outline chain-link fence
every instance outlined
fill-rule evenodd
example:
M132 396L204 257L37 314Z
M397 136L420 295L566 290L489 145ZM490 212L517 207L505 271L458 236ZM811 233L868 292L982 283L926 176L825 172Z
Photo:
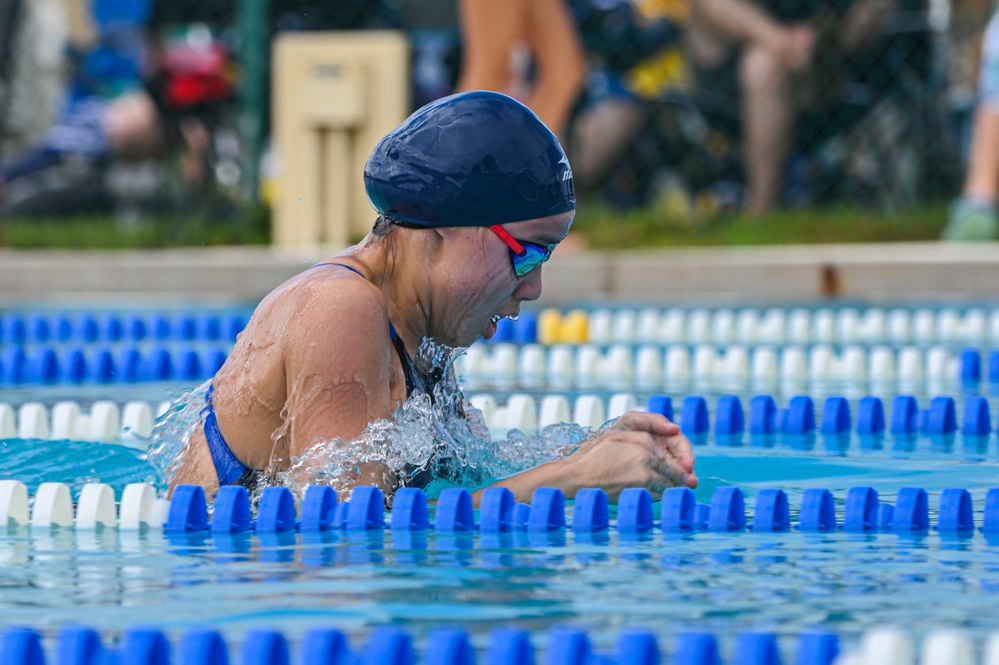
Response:
M586 61L586 73L561 136L573 161L579 193L619 206L655 206L694 216L728 208L762 210L781 206L855 204L894 210L955 197L960 190L977 87L982 34L994 7L989 0L566 0ZM192 210L222 216L257 196L259 160L269 137L269 40L280 31L395 29L404 31L411 43L410 96L414 108L456 89L465 53L458 0L240 0L0 0L0 159L4 165L0 205L6 215L96 213L121 215ZM539 75L525 48L512 55L508 90L524 93Z

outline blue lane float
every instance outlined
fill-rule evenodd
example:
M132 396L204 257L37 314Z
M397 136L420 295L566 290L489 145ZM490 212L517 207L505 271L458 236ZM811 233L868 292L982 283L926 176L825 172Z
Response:
M982 530L984 533L991 534L999 533L999 488L993 488L988 491L986 496L983 523Z
M563 528L566 524L565 519L565 497L563 492L556 488L539 488L534 492L527 522L527 530L534 532L548 532Z
M770 435L776 433L776 416L777 410L775 400L769 395L759 395L752 398L750 405L749 429L751 435Z
M144 362L140 351L137 347L131 346L125 346L119 353L118 361L119 373L118 371L119 380L124 383L136 383L143 380L143 370Z
M925 490L918 488L905 487L900 489L897 495L892 522L892 532L920 532L929 529L928 499Z
M40 635L35 631L25 628L9 627L0 636L0 655L4 664L15 665L45 665L45 660Z
M852 424L849 405L846 399L841 396L830 396L824 402L822 412L820 430L822 434L831 435L840 435L848 433L851 429Z
M483 491L480 500L480 530L485 533L499 533L511 531L515 527L514 516L516 502L512 491L506 488L489 488Z
M882 502L878 504L878 512L877 519L878 529L882 531L891 531L894 521L895 510L893 505Z
M306 488L297 521L295 496L285 487L265 488L258 505L256 519L251 519L250 497L244 487L225 486L217 493L211 522L203 488L183 484L175 489L164 528L168 535L209 531L216 536L247 532L263 535L297 531L305 533L335 530L368 531L390 528L397 532L434 530L441 534L474 532L497 533L514 531L549 532L567 528L584 534L615 528L619 533L646 533L659 526L664 533L737 532L750 527L755 532L782 532L790 530L790 503L785 492L777 488L761 489L756 496L751 525L747 519L744 493L737 487L726 486L715 489L708 504L698 504L690 488L669 488L662 493L660 504L661 519L656 523L653 494L642 488L624 489L617 498L617 521L611 522L608 494L599 488L582 489L576 495L568 525L565 495L557 488L537 488L530 504L518 504L507 488L491 488L483 491L477 521L471 494L460 488L445 490L437 501L435 522L430 522L427 496L421 489L403 488L395 494L392 511L386 516L382 491L375 487L356 487L351 502L338 503L332 489L321 485ZM846 492L841 523L838 519L833 495L828 489L810 488L803 492L798 512L798 529L804 532L870 532L921 533L930 530L928 493L922 488L900 488L894 504L881 502L877 492L871 487L853 487ZM937 522L932 526L941 533L973 534L976 525L971 494L963 488L950 488L941 492ZM999 532L999 487L987 493L981 530L988 533Z
M741 633L737 639L734 661L735 665L782 665L776 641L776 637L773 633L755 632Z
M82 343L103 342L116 342L123 339L138 341L150 339L164 340L203 341L234 340L245 326L245 317L240 313L219 314L214 312L194 312L186 311L145 314L134 312L98 312L87 311L74 314L33 312L26 316L8 314L0 317L0 343L10 344L41 343L53 341Z
M82 349L78 348L71 348L64 351L61 362L61 378L62 382L77 384L84 382L89 377L89 368L86 358Z
M384 494L379 488L371 486L359 486L354 489L348 506L345 526L348 531L367 531L384 528Z
M212 630L194 630L183 635L178 645L178 660L186 665L223 665L228 663L228 652L227 645L219 632Z
M88 380L103 384L110 383L115 380L116 374L116 370L114 357L111 351L106 348L97 348L90 355Z
M471 531L475 529L474 513L472 497L467 490L460 488L447 488L442 491L438 499L436 514L436 530L441 533L454 533Z
M444 628L435 630L428 635L424 651L423 662L432 663L438 663L442 665L475 665L475 654L468 636L465 632L455 629Z
M799 527L801 531L812 532L826 532L833 531L837 529L834 503L832 493L825 489L809 488L804 491L800 511L800 520Z
M674 410L672 400L669 396L663 395L654 395L649 398L647 405L647 409L650 413L654 413L662 415L672 422L674 419Z
M871 487L855 487L848 490L845 502L843 528L847 533L862 533L876 531L879 526L878 522L879 500L878 493Z
M944 489L941 494L938 515L938 530L942 533L968 533L973 531L975 527L974 523L971 494L966 489L956 488Z
M227 644L220 632L210 628L191 629L180 636L175 650L178 664L192 665L288 665L292 663L362 663L366 665L412 665L418 660L412 636L399 628L385 627L373 630L366 643L354 650L340 630L314 627L301 637L294 662L288 640L281 632L267 628L248 631L238 646ZM152 628L133 628L123 632L118 650L103 647L99 636L89 628L74 628L61 632L51 665L102 665L109 662L127 665L170 665L172 646L162 631ZM592 665L596 663L656 665L662 661L662 650L656 635L646 631L626 628L617 634L610 653L596 652L586 631L571 627L558 627L548 633L545 662L551 665ZM482 651L485 665L525 665L541 662L526 630L501 626L492 631ZM439 665L473 665L477 660L468 632L446 627L429 631L418 662ZM0 635L0 657L5 665L44 665L47 661L39 632L30 628L6 627ZM716 635L696 630L679 633L668 662L686 665L722 665ZM731 663L742 665L773 665L782 662L774 634L763 632L738 633ZM836 634L812 630L798 635L793 662L797 665L831 665L840 651ZM83 638L64 650L66 631ZM239 654L231 660L228 653Z
M216 533L239 533L251 530L251 510L249 493L245 487L232 485L220 487L215 497L214 508L211 524L211 532Z
M169 642L163 633L155 629L149 628L137 628L124 633L118 650L121 664L126 665L170 665L171 651Z
M513 325L513 342L520 345L532 344L537 342L537 332L538 316L536 312L529 310L523 310L516 321L512 321Z
M790 519L788 499L786 493L779 489L763 489L758 493L754 512L753 531L762 532L783 532L790 530Z
M56 643L56 662L60 665L99 665L103 659L104 651L99 634L90 628L73 626L62 629L59 633Z
M974 349L966 349L961 352L960 359L960 369L959 373L961 382L966 385L970 386L980 384L982 377L982 366L981 357L978 351Z
M715 421L715 434L721 436L741 436L745 428L743 407L738 397L730 395L721 396L716 404Z
M917 433L918 406L915 397L907 395L898 395L893 399L891 413L891 420L890 431L892 435L899 436L910 436Z
M574 502L572 525L573 531L582 532L599 532L608 529L610 525L609 514L609 501L606 492L601 489L588 488L577 492Z
M665 532L676 533L684 533L692 531L697 528L697 504L695 496L691 489L684 487L682 488L671 488L664 491L661 500L661 527Z
M393 530L401 531L405 530L412 531L418 531L430 529L426 494L418 488L404 488L397 490L393 498L390 525Z
M348 644L345 636L340 631L324 628L313 628L304 634L300 643L300 659L302 663L347 663L350 656Z
M314 485L307 488L302 498L300 521L300 529L304 532L325 532L333 529L336 516L337 502L336 492L330 486ZM426 505L424 500L423 518L426 522Z
M999 350L993 350L990 354L989 358L988 371L989 382L993 384L999 384Z
M255 530L259 533L278 533L295 530L296 526L296 509L294 497L289 489L285 487L276 486L265 488L262 492L258 508L258 513Z
M511 513L511 522L513 529L519 530L523 530L527 529L532 510L532 506L524 503L515 503Z
M856 430L859 435L879 435L883 433L886 427L883 403L880 398L872 396L865 396L859 400L857 410L857 419Z
M814 404L810 396L800 395L791 398L783 426L783 434L802 436L814 432L815 426Z
M721 662L717 640L712 633L689 631L682 633L678 636L676 648L673 657L673 662L694 665L720 665Z
M633 533L644 533L652 530L654 523L652 495L646 490L642 488L630 488L622 491L618 501L617 525L619 531Z
M735 487L718 487L713 494L709 512L707 530L715 532L731 532L744 530L746 525L744 498L742 491Z
M659 645L654 635L641 631L624 631L617 638L614 655L617 663L626 663L636 665L659 665L660 661Z
M550 633L549 644L548 665L588 665L591 658L592 648L588 636L581 630L569 628L557 628Z
M208 517L207 504L204 489L196 485L179 485L175 489L171 497L167 521L163 528L167 534L181 534L202 531L208 529Z
M956 410L953 398L944 396L937 396L932 401L927 415L926 430L927 434L934 435L948 435L954 433L957 429Z
M170 350L165 347L154 347L145 360L141 375L146 381L168 381L172 379L174 375L174 365L172 356Z
M985 397L979 396L968 396L965 400L961 431L965 436L973 436L980 437L989 435L991 431L991 420L988 401Z
M706 400L700 396L693 395L685 398L682 402L680 420L680 425L684 432L689 436L695 436L705 434L709 431L709 418Z
M276 631L270 630L254 630L247 633L242 642L241 654L240 665L290 665L289 646L285 637Z

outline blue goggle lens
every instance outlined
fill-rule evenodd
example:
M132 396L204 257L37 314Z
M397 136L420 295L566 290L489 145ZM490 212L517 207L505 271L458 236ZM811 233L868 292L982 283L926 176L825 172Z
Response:
M546 247L532 243L520 241L525 251L519 255L511 249L511 253L515 274L519 277L523 277L535 270L550 258L556 245L554 244Z

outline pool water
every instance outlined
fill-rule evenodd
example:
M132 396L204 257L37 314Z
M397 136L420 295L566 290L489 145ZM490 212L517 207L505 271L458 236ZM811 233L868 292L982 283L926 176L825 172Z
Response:
M358 645L378 626L401 626L418 640L443 624L466 629L479 649L498 625L522 626L542 648L550 628L566 624L586 630L599 650L608 651L623 627L645 628L656 635L666 653L682 629L704 630L718 635L727 654L741 630L775 631L787 655L800 632L817 627L837 632L848 649L868 627L886 624L902 626L914 639L939 626L963 627L980 644L995 628L993 610L999 600L999 540L980 531L956 536L938 533L757 532L668 534L657 528L647 534L518 531L501 535L392 531L213 535L207 532L175 536L158 531L39 529L20 527L0 532L0 625L28 625L52 636L58 628L82 623L97 628L107 640L136 625L155 625L174 637L191 628L217 627L233 644L254 628L272 627L293 640L315 626L336 626ZM872 486L888 504L903 487L926 489L932 525L943 489L969 489L980 527L987 491L999 485L999 453L993 419L988 436L929 436L787 435L715 437L718 398L727 391L739 395L746 412L755 393L770 392L780 408L795 394L811 394L818 417L827 395L845 394L852 414L858 414L858 398L870 392L882 398L886 414L902 384L849 383L845 369L815 382L809 373L794 373L794 385L782 385L773 366L764 372L770 391L756 390L753 366L738 366L731 391L723 374L699 384L697 370L671 394L679 417L683 394L705 396L713 427L694 439L700 483L696 500L707 504L718 487L735 486L745 492L747 518L751 523L756 494L775 487L787 492L793 524L806 489L823 488L832 491L841 523L847 489ZM31 495L42 482L66 482L76 497L85 483L108 483L118 496L130 482L162 483L159 473L134 449L90 442L0 439L0 478L24 481ZM5 386L2 401L16 404L74 399L83 406L97 399L161 401L178 397L197 382L171 379L166 381L54 383L27 381ZM528 363L530 385L497 364L496 357L510 358L508 340L491 344L468 396L480 392L502 403L516 391L539 400L554 393L571 400L586 394L609 400L607 386L566 385L537 382L537 367ZM956 384L950 355L940 352L941 392L954 396L959 419L964 398L983 395L994 419L999 381ZM985 349L999 339L999 322L985 330L985 313L968 310L960 335L942 336L943 342ZM890 334L881 338L840 326L852 339L819 338L828 317L816 309L812 331L796 343L895 344ZM916 311L905 343L921 343L919 330L947 332L960 321L943 310L932 327ZM712 328L722 359L737 355L721 349L746 328L731 316ZM203 348L184 334L172 354L208 353L227 339L222 335ZM640 406L666 386L650 389L636 381L613 389L632 391ZM690 339L709 323L704 311L686 314ZM37 358L50 339L30 339L36 326L25 325L25 337ZM928 372L918 399L924 409L935 395ZM665 340L667 315L650 344L686 343L683 338ZM194 319L185 315L163 329L188 330ZM598 353L614 358L608 331ZM747 338L766 341L762 322ZM503 370L504 384L486 374L489 367ZM0 321L9 348L11 317ZM496 439L505 434L504 421L491 428ZM683 350L696 370L697 349ZM69 349L54 345L53 351L61 360ZM539 342L546 322L535 320ZM135 339L150 354L156 345ZM106 348L117 355L120 339ZM621 335L641 343L641 334Z
M513 623L537 632L566 623L587 629L596 646L609 648L621 627L638 626L652 630L666 647L680 630L698 628L726 637L747 629L772 629L789 645L800 631L817 626L838 631L847 641L874 624L902 624L915 635L943 624L963 627L980 640L995 627L992 614L999 592L999 543L980 534L962 538L929 534L762 533L626 534L586 535L571 532L454 535L394 532L252 535L165 535L160 532L33 530L21 528L0 535L0 624L14 623L48 629L85 622L111 634L139 624L154 624L169 632L210 625L236 640L249 629L266 625L293 639L315 625L334 625L359 641L374 626L401 624L417 638L441 624L463 627L480 641L498 624ZM834 492L840 513L847 488L871 486L889 503L900 487L922 487L929 492L932 524L940 490L956 486L971 490L979 523L986 490L996 485L998 457L994 448L970 461L958 454L935 451L920 441L912 452L877 451L830 455L823 450L732 448L710 442L698 447L699 501L708 502L715 488L729 483L743 489L750 518L755 494L763 488L780 487L788 493L794 521L803 490L819 486ZM4 443L2 476L26 480L30 492L39 482L58 480L76 487L98 478L120 489L128 482L149 481L155 474L134 450L96 444L13 440Z

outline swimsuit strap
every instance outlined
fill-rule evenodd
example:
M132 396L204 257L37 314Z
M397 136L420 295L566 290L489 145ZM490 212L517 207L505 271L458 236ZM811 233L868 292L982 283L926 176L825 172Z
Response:
M391 340L399 358L401 363L404 375L406 387L407 398L411 396L416 387L415 376L416 371L411 362L401 339L392 329L392 335Z
M319 263L312 266L313 268L323 266L331 266L342 267L347 269L363 277L365 276L357 269L345 264L334 262L325 262L323 263Z

